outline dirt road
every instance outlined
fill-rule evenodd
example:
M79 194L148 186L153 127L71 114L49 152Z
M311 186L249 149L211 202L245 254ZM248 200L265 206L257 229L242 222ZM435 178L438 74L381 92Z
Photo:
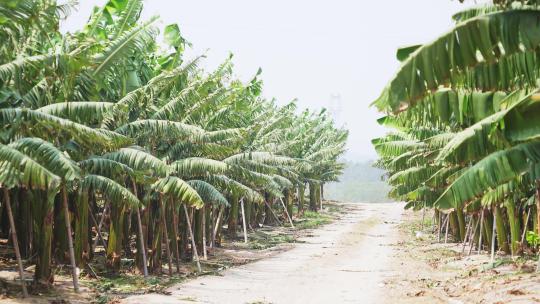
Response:
M126 298L123 303L232 303L379 303L384 302L384 280L393 274L391 259L398 237L397 225L402 218L403 206L396 204L352 204L348 206L349 212L338 221L315 231L315 237L301 239L306 243L300 243L290 250L260 261L224 271L221 276L206 276L170 288L171 295L150 294Z

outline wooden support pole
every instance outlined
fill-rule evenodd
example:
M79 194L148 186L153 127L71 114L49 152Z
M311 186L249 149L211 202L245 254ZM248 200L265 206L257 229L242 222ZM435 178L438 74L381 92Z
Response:
M91 212L91 208L90 209L90 216L93 223L94 227L96 227L96 231L97 235L95 242L94 240L94 245L92 248L92 252L94 252L98 240L101 240L102 244L105 247L103 248L107 248L107 245L101 233L101 231L98 224L93 212ZM88 206L90 207L92 206Z
M213 235L214 227L214 208L213 204L210 208L210 238L209 247L212 248L214 247L214 239Z
M496 231L496 215L494 210L493 215L493 224L492 229L491 248L491 258L490 260L492 264L494 261L495 253L495 249Z
M279 200L280 200L283 207L285 211L287 217L290 223L292 228L295 228L291 217L289 213L288 212L287 207L284 202L282 198L280 196Z
M140 247L142 258L143 273L144 279L148 277L147 259L146 252L146 247L144 241L145 243L143 232L141 216L139 207L136 207L137 223L140 242Z
M12 211L10 199L8 190L5 187L3 190L4 203L5 203L8 215L10 227L10 231L17 261L21 286L23 294L23 297L28 297L28 293L24 279L23 274L24 274L21 256L18 244L18 240L17 235L16 228Z
M218 230L221 224L221 219L223 214L224 208L223 206L220 206L220 209L218 213L214 227L214 229L212 233L212 242L215 243L216 238Z
M474 245L474 241L479 224L479 221L477 221L475 225L473 232L472 230L472 235L470 240L470 244L468 254L469 256L472 252L472 250ZM472 218L471 219L472 221Z
M468 239L471 231L470 231L472 224L472 218L471 218L468 223L464 239L462 245L462 253L463 255L466 245Z
M165 204L163 200L162 194L160 194L160 203L161 211L160 209L162 228L163 226L163 232L166 245L166 247L165 247L168 260L168 270L169 276L172 276L172 258L170 250L169 238L165 214Z
M422 210L422 216L421 227L421 231L424 231L425 214L426 205L425 202L424 202Z
M479 239L478 249L477 253L480 254L482 246L482 239L483 235L482 231L483 227L484 213L484 209L482 209L481 214L480 222Z
M202 272L196 245L194 236L191 223L190 220L189 214L187 210L187 208L185 204L183 204L183 206L185 214L187 220L188 228L191 239L193 253L195 258L199 274L201 272Z
M441 226L443 225L442 220L442 213L443 212L439 211L438 220L438 241L436 242L440 243L441 239L441 234L442 228Z
M106 203L106 204L104 207L100 221L100 223L96 226L97 234L98 232L98 237L94 242L93 246L94 250L93 248L94 251L97 246L98 238L102 238L104 247L106 250L107 246L107 245L105 241L102 237L101 231L101 228L104 222L105 217L109 209L109 203Z
M247 243L248 241L247 230L245 214L244 201L243 197L240 201L241 207L242 216L243 228L244 239L244 243Z
M137 222L139 238L140 247L139 249L141 252L142 259L143 273L144 278L148 278L147 258L146 253L146 249L143 230L141 217L140 213L140 209L137 205L136 210ZM133 188L134 194L137 198L138 197L136 184L133 180Z
M277 216L274 212L269 204L265 201L265 203L268 208L271 212L274 217L280 226L282 226L282 224L278 217Z
M523 232L522 234L520 243L523 245L525 238L527 230L527 228L530 216L531 211L531 207L529 207L528 210L525 223L524 222Z
M63 205L65 221L66 228L67 232L68 243L69 255L71 264L72 272L72 276L74 289L75 293L79 291L78 275L77 270L75 259L74 249L72 236L72 232L70 220L70 216L68 206L68 198L66 186L65 184L62 185L63 201Z
M447 244L448 236L449 225L450 219L450 214L448 214L446 218L445 236L445 240L444 243Z
M207 254L206 235L206 210L204 205L201 210L202 214L202 232L203 250L203 259L206 260L207 260Z

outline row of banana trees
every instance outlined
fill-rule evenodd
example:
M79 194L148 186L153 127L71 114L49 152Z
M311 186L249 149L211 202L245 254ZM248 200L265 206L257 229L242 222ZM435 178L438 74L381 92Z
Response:
M388 171L387 179L392 188L390 196L406 203L409 208L434 210L439 227L450 231L456 240L475 244L480 249L498 250L515 255L532 252L533 248L525 241L537 239L540 228L540 95L539 87L540 71L540 10L537 1L499 1L465 10L453 16L456 26L430 43L398 49L397 57L403 63L374 105L387 115L378 121L394 130L383 137L372 141L380 157L378 165Z
M0 1L0 186L3 193L0 199L0 237L9 238L17 259L24 296L27 292L23 277L24 264L35 264L34 284L47 286L53 283L55 265L67 264L71 266L75 289L79 288L77 268L84 269L96 256L96 247L103 246L106 253L106 267L115 274L121 270L123 258L133 258L142 275L161 272L165 262L171 275L174 261L178 272L181 260L198 259L199 254L206 255L206 247L218 245L222 232L222 225L228 224L227 233L234 238L241 224L255 228L264 223L273 224L282 212L289 216L308 208L316 211L320 203L323 183L337 179L344 165L337 161L344 150L348 132L335 126L326 112L298 111L294 102L281 106L260 96L262 84L258 72L247 84L235 79L230 58L209 74L197 66L204 56L188 60L183 58L184 48L190 44L182 37L176 23L163 28L163 42L158 41L157 18L141 21L142 0L111 0L102 7L96 7L84 28L77 32L64 34L59 31L59 23L73 8L73 4L60 4L53 0Z

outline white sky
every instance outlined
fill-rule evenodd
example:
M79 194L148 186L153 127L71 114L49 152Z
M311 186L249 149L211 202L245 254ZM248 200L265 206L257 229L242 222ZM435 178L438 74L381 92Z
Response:
M400 46L429 42L452 27L451 15L474 3L462 4L455 0L230 0L146 0L142 19L155 15L161 16L161 28L170 23L178 23L184 37L193 44L193 48L186 51L186 57L193 57L209 49L208 56L203 66L211 70L233 52L236 75L245 81L252 77L259 67L263 69L264 95L269 98L275 97L282 104L298 97L298 107L317 109L324 107L337 109L336 118L339 124L344 125L350 130L347 159L361 161L377 157L369 140L384 134L384 130L375 122L381 115L368 105L376 99L399 65L395 57L395 50ZM107 0L82 0L78 11L73 13L63 25L63 29L73 31L81 28L87 20L93 6L103 4Z

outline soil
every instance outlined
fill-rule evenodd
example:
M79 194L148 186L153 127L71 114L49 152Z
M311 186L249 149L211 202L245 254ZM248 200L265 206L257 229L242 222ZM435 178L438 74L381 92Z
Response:
M288 228L265 228L250 236L251 242L243 245L241 241L224 244L224 248L212 250L209 261L203 262L204 273L200 276L185 275L170 280L168 284L160 283L159 288L139 290L132 287L130 281L123 286L131 287L126 293L115 290L116 296L107 298L114 303L281 303L530 303L540 303L540 278L535 272L535 261L498 255L493 264L486 252L468 254L468 246L464 251L461 244L438 242L429 215L422 220L422 214L403 210L403 204L344 204L341 215L332 223L314 230L295 230ZM66 292L67 301L55 303L86 302L98 295L90 291L75 298ZM52 297L33 297L31 301L37 303L51 303ZM27 303L20 300L0 298L0 302L17 303Z
M485 252L468 255L468 247L462 255L462 244L438 243L428 217L421 225L421 214L403 210L403 204L347 204L347 214L336 222L317 230L312 237L302 239L305 243L297 244L291 249L256 262L226 270L218 276L205 276L168 288L169 295L145 295L126 298L122 303L352 303L533 303L540 302L540 278L533 271L535 262L498 256L494 265L490 263L490 258Z

